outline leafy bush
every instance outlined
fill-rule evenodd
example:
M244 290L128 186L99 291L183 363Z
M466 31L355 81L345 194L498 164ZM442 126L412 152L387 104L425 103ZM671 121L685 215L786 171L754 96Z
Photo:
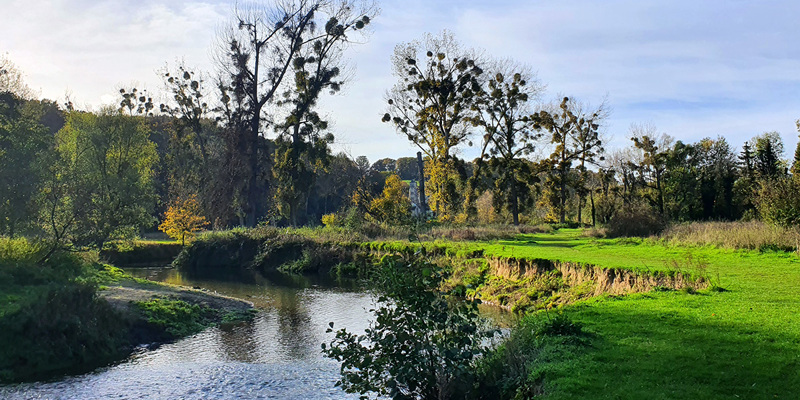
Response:
M329 213L331 214L326 214L322 216L321 221L322 222L324 226L329 228L332 227L339 226L340 224L337 217L335 213Z
M612 218L607 226L607 235L610 237L645 237L657 234L666 229L666 223L662 216L648 207L643 205L633 205L624 209L618 210Z
M762 219L766 222L780 226L786 227L797 226L800 222L800 179L796 178L783 178L765 181L761 185L756 202L756 207Z
M335 338L328 344L322 343L323 352L326 356L342 362L341 379L337 382L346 392L364 395L371 393L396 399L435 399L464 398L473 390L475 381L474 363L490 350L488 339L495 335L495 331L482 329L477 312L477 301L454 301L448 294L437 291L445 275L441 269L415 256L408 260L395 256L386 256L374 281L382 294L379 307L373 311L376 320L363 335L356 335L343 329L336 332Z
M0 317L0 381L11 381L41 377L46 374L78 366L95 366L121 354L126 344L127 327L124 319L112 309L108 303L97 298L94 287L78 284L53 284L41 289L33 300L23 305L18 311Z

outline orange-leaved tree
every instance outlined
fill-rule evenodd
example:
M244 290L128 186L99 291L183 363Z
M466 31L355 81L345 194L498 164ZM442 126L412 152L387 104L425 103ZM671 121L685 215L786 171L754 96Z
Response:
M186 198L179 197L167 210L163 221L158 228L172 238L181 240L182 245L185 245L185 241L186 237L193 237L194 233L198 231L208 224L206 218L202 215L200 206L195 195L192 195Z

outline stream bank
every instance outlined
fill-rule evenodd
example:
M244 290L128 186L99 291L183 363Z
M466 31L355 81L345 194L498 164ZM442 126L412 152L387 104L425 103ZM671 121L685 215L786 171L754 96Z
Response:
M708 279L702 275L678 271L634 271L618 268L607 268L591 264L526 257L500 256L489 254L473 242L471 247L462 242L434 242L414 243L406 241L354 242L335 234L325 235L324 230L313 235L267 227L252 229L205 233L181 251L173 264L182 271L193 272L235 273L239 271L256 271L262 273L277 271L309 274L347 276L367 276L382 257L388 254L422 254L451 272L444 285L467 298L478 298L485 302L519 313L562 306L595 296L622 295L658 290L699 290L708 286Z

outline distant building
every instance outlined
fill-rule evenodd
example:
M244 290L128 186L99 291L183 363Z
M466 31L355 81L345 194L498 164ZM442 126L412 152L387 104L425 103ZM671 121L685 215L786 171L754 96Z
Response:
M409 183L409 197L412 207L412 215L416 218L422 217L423 209L421 203L420 205L420 200L418 182L415 180L411 180Z

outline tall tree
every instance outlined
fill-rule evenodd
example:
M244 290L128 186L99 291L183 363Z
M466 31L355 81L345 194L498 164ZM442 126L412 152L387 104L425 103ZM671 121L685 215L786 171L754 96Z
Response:
M590 187L589 176L587 166L599 166L598 163L605 160L603 154L605 151L599 130L601 122L608 117L608 112L604 101L603 103L590 113L583 111L584 106L580 107L580 117L574 137L574 150L577 154L577 159L578 181L576 187L576 193L578 196L578 208L577 215L579 224L582 223L582 208L585 201L585 196L590 193L589 185Z
M212 108L206 99L208 90L205 86L205 80L201 75L185 65L184 63L179 63L176 70L170 70L166 68L161 72L169 95L169 101L160 104L160 111L173 117L176 121L174 128L176 146L184 146L193 143L199 148L201 172L199 187L205 187L210 178L209 143L208 130L209 123L213 118L211 113ZM202 201L205 196L201 196Z
M37 217L37 199L46 175L47 165L51 161L52 137L46 126L40 123L43 112L38 101L24 101L11 92L1 92L0 97L0 234L12 236L23 232L34 225Z
M664 182L667 158L669 148L672 142L672 138L662 132L660 135L654 125L648 124L633 124L630 129L631 137L635 148L641 151L642 156L641 163L637 168L643 183L649 189L645 195L649 201L659 213L663 215L665 211Z
M278 135L273 176L275 180L275 196L279 201L279 206L292 225L304 222L308 198L308 189L312 187L317 173L326 168L330 157L328 146L333 142L333 134L326 132L329 123L317 113L316 106L322 93L336 94L345 83L342 60L346 46L354 42L352 37L356 32L362 33L376 13L372 6L359 3L358 7L351 1L336 2L320 2L314 17L323 17L326 21L322 30L318 29L315 19L300 35L305 36L299 42L302 47L295 53L292 64L294 75L293 85L285 90L277 105L288 106L288 115L276 127Z
M760 179L765 180L774 179L784 175L784 163L783 159L784 147L782 140L779 133L774 132L766 132L753 138L755 145L755 155L754 159L755 169Z
M594 111L584 111L581 105L568 97L564 97L556 110L541 110L535 117L537 128L545 129L550 135L550 142L553 146L553 151L548 159L542 164L553 170L544 186L549 189L545 197L551 208L554 208L559 222L564 223L566 219L566 204L569 193L570 181L572 177L571 171L574 162L581 161L585 167L586 160L594 160L595 154L601 147L597 131L599 127L599 123L605 115L603 104Z
M138 233L139 229L155 221L150 215L155 199L153 185L154 168L159 160L155 145L149 138L150 132L140 117L126 116L115 110L105 109L99 115L73 111L68 114L66 124L56 137L59 161L53 165L52 180L45 191L47 208L45 212L47 229L57 241L65 239L76 245L101 247L106 240L130 237Z
M245 209L247 225L252 226L264 215L263 202L259 200L266 197L267 185L258 178L265 175L259 162L260 154L266 150L260 147L260 138L269 126L283 132L290 127L294 147L305 128L319 123L317 115L311 111L321 91L336 89L338 72L334 69L340 49L347 41L346 31L361 28L369 21L368 13L354 16L365 8L355 2L346 0L281 0L268 5L259 5L244 9L237 9L232 26L220 37L220 51L217 56L221 72L220 87L222 91L223 109L230 129L246 137L243 150L248 160L247 196ZM279 107L279 103L293 105L286 120L282 120L274 108L268 113L270 105ZM280 98L285 93L296 93L293 99ZM324 32L317 32L317 26L324 26ZM328 18L324 24L319 21L319 17ZM338 19L352 15L353 19ZM285 79L294 74L295 79ZM294 155L289 155L289 164ZM297 168L296 164L288 168Z
M444 219L452 217L455 200L447 188L456 172L451 158L454 148L466 142L469 131L469 118L472 114L471 106L476 100L476 94L482 90L479 79L483 72L474 51L464 49L448 31L436 36L427 34L422 42L418 41L397 45L392 59L393 73L399 81L387 94L388 111L383 118L383 122L391 122L397 130L422 150L429 160L426 166L429 182L427 186L432 208Z
M800 177L800 140L799 140L795 150L794 156L791 169L791 173L796 176ZM800 121L797 122L798 131L800 131Z
M510 62L504 62L497 65L492 77L487 82L486 90L480 92L473 107L476 113L472 120L474 125L484 128L482 151L469 182L468 192L472 192L475 181L480 172L487 147L489 155L497 160L493 163L498 171L496 186L507 194L507 203L511 212L513 225L519 225L519 190L526 188L527 178L533 175L528 169L529 164L522 159L535 151L535 143L541 136L536 128L536 118L532 116L530 102L538 96L542 88L529 71ZM473 197L471 193L467 193L468 200Z

